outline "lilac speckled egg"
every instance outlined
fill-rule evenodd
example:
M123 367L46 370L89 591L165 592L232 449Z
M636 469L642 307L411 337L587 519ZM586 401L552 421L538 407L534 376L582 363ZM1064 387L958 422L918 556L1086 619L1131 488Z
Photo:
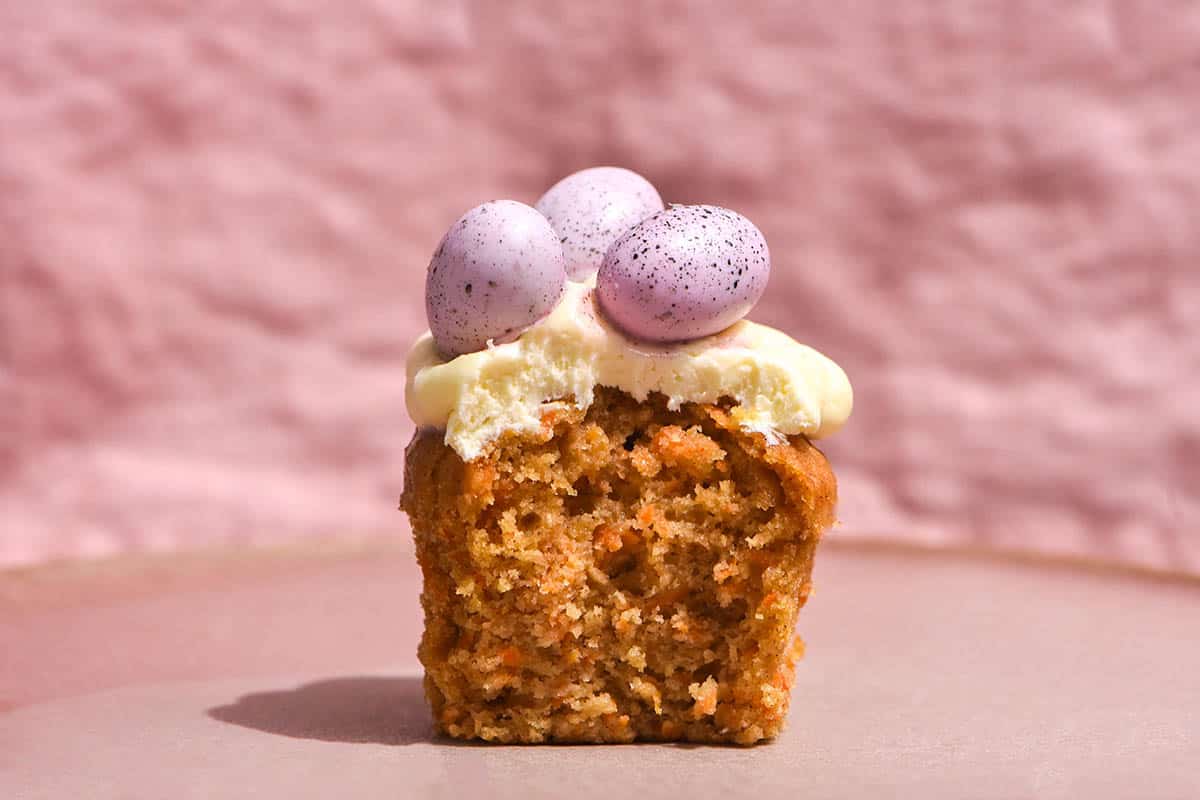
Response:
M552 311L563 294L566 282L563 251L558 236L545 218L534 208L509 199L485 203L466 212L446 233L430 261L426 283L426 309L431 332L442 355L453 356L485 349L489 340L508 340Z
M596 167L580 171L566 177L552 187L538 200L536 207L549 221L559 236L564 250L569 278L582 281L596 271L610 245L637 223L663 209L663 201L654 186L637 173L619 167Z
M768 279L771 261L763 234L747 219L734 211L711 205L674 205L634 226L611 246L604 258L597 278L597 297L606 317L631 337L654 342L676 342L690 340L717 333L745 316L762 295Z

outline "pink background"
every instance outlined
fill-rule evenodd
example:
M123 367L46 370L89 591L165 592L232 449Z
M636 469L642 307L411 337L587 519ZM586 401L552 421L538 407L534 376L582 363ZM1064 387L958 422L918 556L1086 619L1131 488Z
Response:
M1185 2L786 3L581 3L368 3L216 2L48 0L0 4L0 565L62 557L330 536L408 536L396 505L409 426L403 407L404 351L423 325L422 283L428 257L445 227L468 206L499 196L531 202L554 180L585 165L620 164L643 172L669 201L725 204L750 216L765 232L776 260L771 286L753 318L779 326L842 362L857 387L852 423L826 446L842 479L841 536L883 536L1037 549L1200 571L1200 224L1200 5Z

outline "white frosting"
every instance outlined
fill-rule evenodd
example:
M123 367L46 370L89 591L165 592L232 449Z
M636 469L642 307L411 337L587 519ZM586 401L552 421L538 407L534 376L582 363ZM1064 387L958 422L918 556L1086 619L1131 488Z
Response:
M633 342L606 323L595 307L591 283L570 283L556 310L512 341L444 361L428 332L419 337L408 354L406 404L416 424L445 429L445 443L469 462L504 432L537 430L545 404L568 399L585 408L592 402L596 385L616 387L643 401L651 391L665 395L672 410L687 402L714 403L725 396L737 403L730 413L745 428L773 438L800 433L814 439L832 434L844 424L852 409L852 390L846 374L832 360L775 329L744 320L711 337L666 347Z

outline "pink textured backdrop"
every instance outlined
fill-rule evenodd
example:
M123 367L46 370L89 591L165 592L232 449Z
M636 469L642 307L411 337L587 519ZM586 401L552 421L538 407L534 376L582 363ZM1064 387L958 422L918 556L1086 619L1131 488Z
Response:
M827 447L842 477L841 535L880 535L1034 548L1200 570L1200 131L1200 5L1190 2L952 2L825 4L633 3L371 3L215 2L49 0L0 4L0 563L307 536L408 534L397 510L403 448L411 429L403 410L403 353L423 323L421 283L429 254L445 227L467 206L504 195L529 202L558 177L585 165L621 164L645 173L670 201L728 204L760 224L776 258L771 288L754 315L820 348L844 364L858 390L855 418Z

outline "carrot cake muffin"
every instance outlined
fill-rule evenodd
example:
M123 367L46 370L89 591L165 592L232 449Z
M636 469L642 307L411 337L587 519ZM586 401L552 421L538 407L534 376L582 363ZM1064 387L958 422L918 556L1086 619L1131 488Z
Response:
M752 743L778 735L786 717L795 662L804 652L793 626L808 595L815 546L834 519L836 481L827 461L810 440L835 432L850 414L852 394L846 375L834 362L778 331L742 319L766 287L770 254L758 228L733 211L713 206L664 206L655 189L635 172L599 167L574 174L550 189L534 208L514 201L488 202L469 211L448 230L429 264L426 297L430 328L408 356L407 406L419 429L408 449L401 507L409 516L424 580L425 629L419 652L437 730L452 737L503 742L627 742L637 740Z

